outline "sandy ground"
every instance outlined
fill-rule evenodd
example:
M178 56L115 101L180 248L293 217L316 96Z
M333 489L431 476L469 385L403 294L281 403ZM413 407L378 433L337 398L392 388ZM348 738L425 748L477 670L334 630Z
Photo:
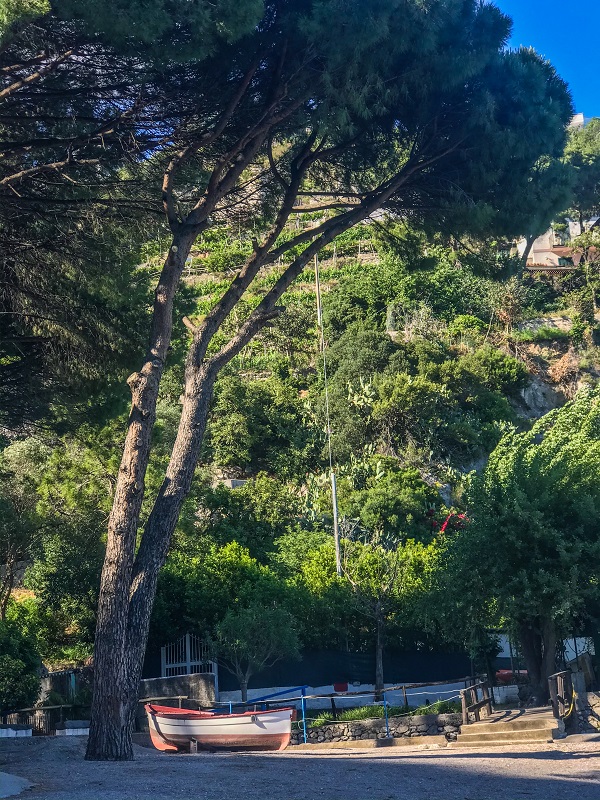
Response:
M72 738L41 738L6 740L0 743L0 770L28 779L34 786L19 796L27 800L197 800L363 800L600 800L600 744L587 742L563 743L544 746L531 745L518 751L513 748L491 748L484 752L464 749L401 750L390 748L366 751L347 751L295 752L292 748L280 754L167 755L136 746L136 761L127 763L90 763L83 760L84 740Z

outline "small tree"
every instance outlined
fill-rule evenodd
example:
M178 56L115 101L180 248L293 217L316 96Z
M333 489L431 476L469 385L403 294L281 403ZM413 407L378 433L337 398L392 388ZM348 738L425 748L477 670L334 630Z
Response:
M219 663L238 679L240 686L243 703L247 700L248 683L252 675L284 658L299 658L299 646L295 619L289 611L275 606L265 608L256 602L244 608L228 611L216 630Z
M574 238L570 243L573 253L580 256L579 266L583 269L587 288L592 302L591 314L588 315L590 324L594 323L594 316L597 306L597 299L599 283L600 263L600 229L596 226Z
M600 118L595 118L582 128L574 128L570 130L569 138L565 151L565 161L575 173L573 195L570 208L566 211L566 216L577 221L582 234L585 229L585 222L600 212Z
M423 555L423 546L413 541L400 544L375 534L367 534L363 540L352 540L346 537L342 543L342 571L352 588L359 612L374 620L375 627L375 689L377 698L381 696L384 688L383 655L388 624L394 615L405 610L410 589L414 584L414 564L417 557Z
M14 622L0 621L0 718L12 711L21 707L27 707L36 700L39 692L39 675L40 659L31 640L24 636Z

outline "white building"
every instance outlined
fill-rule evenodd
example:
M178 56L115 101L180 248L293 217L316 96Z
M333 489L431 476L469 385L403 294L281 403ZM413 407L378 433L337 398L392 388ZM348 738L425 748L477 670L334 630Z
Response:
M556 231L551 227L535 240L527 258L527 266L532 272L549 270L558 271L562 269L567 270L578 264L581 257L579 253L573 253L572 249L566 246L566 243L582 233L580 222L567 219L568 230L562 231ZM599 224L600 217L594 217L584 222L584 232ZM518 253L522 258L528 242L524 237L517 244Z

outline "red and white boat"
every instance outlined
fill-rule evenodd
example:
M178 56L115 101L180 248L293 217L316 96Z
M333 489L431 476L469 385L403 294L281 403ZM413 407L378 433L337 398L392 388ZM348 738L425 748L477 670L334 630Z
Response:
M145 709L148 717L151 740L154 746L160 751L189 751L191 742L195 741L199 747L210 749L253 750L284 750L290 742L292 720L295 716L295 708L280 708L264 711L249 711L227 714L199 711L146 704Z

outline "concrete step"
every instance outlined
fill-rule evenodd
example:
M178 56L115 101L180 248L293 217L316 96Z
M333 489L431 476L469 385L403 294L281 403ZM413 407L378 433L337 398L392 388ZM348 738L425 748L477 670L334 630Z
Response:
M461 744L479 743L484 744L491 742L507 743L533 741L541 741L546 742L553 739L554 732L558 733L558 728L553 729L545 728L518 730L507 730L509 731L495 730L490 732L476 731L461 732L458 737L457 741Z
M502 740L476 741L466 742L462 741L449 742L447 748L469 748L485 750L489 748L498 747L509 747L512 745L517 748L522 747L527 744L532 745L547 745L553 741L549 736L543 739L524 741L506 741Z
M488 722L484 721L473 723L467 726L463 726L463 733L469 733L479 731L483 732L500 731L505 732L512 731L535 730L546 729L551 730L557 727L557 721L552 717L535 717L529 718L525 717L506 721L497 720Z
M427 735L423 736L358 740L351 740L335 742L327 742L317 743L313 742L290 745L287 751L315 751L333 749L351 749L360 750L387 747L415 748L424 747L446 747L447 742L444 736L438 735Z

